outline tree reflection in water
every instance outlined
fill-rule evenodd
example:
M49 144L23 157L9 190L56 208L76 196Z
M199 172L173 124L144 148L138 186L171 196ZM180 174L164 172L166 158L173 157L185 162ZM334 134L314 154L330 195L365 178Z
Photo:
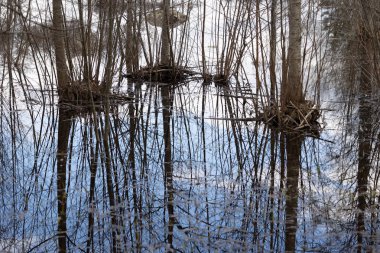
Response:
M7 8L0 8L6 22L2 24L0 48L4 56L1 60L0 147L0 251L9 252L241 252L272 252L297 251L314 252L377 251L379 246L378 208L379 204L378 134L375 84L379 76L376 63L378 58L378 34L367 28L366 23L377 26L377 22L358 22L360 30L349 33L359 38L359 43L349 46L360 49L349 75L355 85L341 89L335 84L334 89L340 96L321 90L323 69L328 63L325 57L326 42L318 36L329 36L319 30L320 6L309 0L302 10L309 22L303 25L305 48L301 49L302 57L303 92L316 101L310 102L304 97L294 106L290 100L283 104L291 107L287 120L298 121L300 128L307 126L324 105L323 117L325 129L320 136L309 136L282 126L281 108L277 105L287 74L287 13L283 1L214 1L191 6L198 11L186 10L187 2L175 3L164 1L166 13L174 8L189 17L178 26L162 29L145 22L144 15L154 3L130 1L104 2L105 8L95 8L90 1L65 2L64 11L60 10L62 1L54 0L54 12L66 15L53 21L53 28L46 23L50 14L31 15L31 10L24 16L22 1L6 1ZM368 5L371 14L359 17L379 17ZM331 80L341 79L341 74L331 73ZM78 15L67 11L67 5L78 11ZM120 78L125 71L133 80ZM202 73L189 67L195 65Z

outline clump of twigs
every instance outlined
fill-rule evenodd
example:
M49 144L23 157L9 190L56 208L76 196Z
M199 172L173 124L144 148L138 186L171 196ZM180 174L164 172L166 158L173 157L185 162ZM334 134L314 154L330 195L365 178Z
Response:
M213 76L211 74L207 73L203 73L202 75L203 83L204 85L208 85L212 83L211 82L213 81Z
M320 109L313 101L306 100L297 106L291 102L284 110L280 110L275 106L271 106L265 107L263 111L260 115L260 119L271 126L281 128L287 131L300 131L312 134L318 136L321 128L318 120L321 115Z
M95 102L102 100L103 92L102 93L102 88L99 82L97 81L93 81L87 82L83 81L75 81L68 85L67 85L60 89L60 92L61 100L65 102L74 103L79 105L94 101Z
M131 100L128 96L121 94L115 94L105 91L105 86L97 81L76 81L60 89L59 93L60 95L60 105L65 107L69 110L76 113L84 113L94 111L103 111L104 103L106 98L108 98L110 102L110 105L116 105L125 103Z
M151 82L159 82L166 83L175 82L179 82L183 81L192 76L200 74L180 66L157 65L152 67L145 67L135 72L123 75L123 77L128 78L134 80L139 80Z
M215 86L220 87L228 86L230 82L230 77L229 79L228 75L222 74L217 74L213 76L213 79Z

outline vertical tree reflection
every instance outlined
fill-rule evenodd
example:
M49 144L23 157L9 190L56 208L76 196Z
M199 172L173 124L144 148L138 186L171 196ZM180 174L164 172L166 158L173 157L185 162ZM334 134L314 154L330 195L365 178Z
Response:
M173 251L173 235L174 227L176 220L174 213L174 196L173 173L172 153L171 128L172 105L173 103L173 92L169 84L166 84L161 87L162 105L163 134L164 144L164 180L166 196L165 199L168 216L167 235L168 251L171 252Z
M68 146L70 133L72 122L72 118L69 112L67 112L64 108L60 107L58 113L58 136L57 153L56 157L57 161L57 188L58 210L58 233L57 233L59 245L59 252L66 252L67 223L67 194L66 189L67 185L66 174L66 169L68 158Z
M58 228L57 232L58 244L58 251L63 253L67 251L66 239L67 237L67 208L66 177L68 142L71 126L71 118L67 111L66 113L60 105L58 113L58 142L56 154L57 164L57 198L58 202L57 211L58 213L57 218ZM62 91L68 86L70 81L68 69L66 63L66 57L64 43L64 38L62 8L62 1L58 0L53 0L53 37L55 49L55 55L57 74L57 86L60 104L65 99Z
M277 157L277 147L278 131L275 129L271 129L270 132L270 175L269 196L269 214L270 230L269 228L270 238L269 247L271 252L275 251L274 250L275 236L276 235L275 230L276 226L275 219L275 198L274 194L275 180L276 165Z
M368 206L367 204L369 183L369 178L371 167L372 139L373 124L372 121L373 106L372 95L372 85L375 75L375 71L374 70L376 63L373 63L374 51L376 43L368 27L373 20L372 19L370 1L360 1L359 22L359 27L357 32L359 48L358 62L359 64L359 116L358 143L358 161L357 184L358 203L357 224L357 252L361 253L363 247L364 249L366 225L365 213ZM369 239L367 243L372 244Z
M286 167L287 171L286 180L286 185L285 224L285 252L296 252L296 237L298 225L297 219L298 217L298 205L299 191L298 187L299 179L300 166L301 146L303 141L303 137L298 133L287 133L285 139L286 137Z
M314 65L322 66L320 51L326 48L318 40L316 13L320 1L310 1L302 5L307 23L301 25L297 19L297 29L289 29L285 1L209 1L193 6L190 1L162 1L163 7L149 1L121 0L64 1L53 0L53 28L50 23L49 4L36 11L22 1L7 1L0 9L1 14L6 18L0 37L6 32L1 84L0 195L1 200L0 251L9 252L176 252L293 252L301 249L308 252L338 251L354 246L360 251L378 243L379 157L374 107L377 59L372 38L375 34L367 34L366 22L358 23L361 28L359 54L360 75L354 74L360 97L354 111L358 117L358 139L347 138L347 155L341 160L327 153L341 148L341 143L317 147L314 154L307 138L290 130L306 124L312 111L302 110L309 103L304 99L320 87L300 87L317 82L321 71L313 75ZM183 26L170 27L168 14L175 10L182 13L186 5L199 11L188 12ZM348 129L340 129L335 118L329 121L328 139L336 140L340 134L348 136ZM143 18L155 12L164 14L165 27L156 27ZM185 76L178 84L158 83L151 80L176 79L176 74ZM33 43L28 54L21 53L24 36ZM42 30L44 44L39 42L32 29ZM301 50L299 37L301 29L305 48ZM281 113L291 124L281 125ZM202 51L202 67L198 62L197 51ZM77 39L70 38L72 32L81 42L72 48ZM56 55L51 55L51 35ZM329 239L315 239L320 232ZM58 108L56 102L55 85L59 96ZM336 217L342 213L349 214L349 218ZM208 84L200 83L197 78L205 78ZM136 78L132 80L122 79L119 75ZM290 32L295 43L288 41ZM280 90L279 83L288 84ZM296 7L302 2L294 0Z
M88 202L89 202L88 209L88 226L86 250L87 253L94 252L94 231L95 221L94 216L96 208L95 199L95 186L97 173L98 163L98 159L100 147L99 143L99 135L98 130L96 126L97 124L96 119L91 119L89 127L89 134L88 143L90 151L90 165L89 163L90 171L90 180Z
M129 123L129 151L127 163L127 169L131 172L132 180L132 192L134 216L133 220L135 237L136 243L136 250L137 252L141 251L141 218L141 197L142 196L138 197L138 182L136 170L136 161L135 154L136 150L135 147L137 131L137 120L138 122L137 114L138 96L139 96L137 87L135 92L137 93L133 92L134 84L128 84L129 95L133 100L128 103ZM137 83L136 86L140 86Z

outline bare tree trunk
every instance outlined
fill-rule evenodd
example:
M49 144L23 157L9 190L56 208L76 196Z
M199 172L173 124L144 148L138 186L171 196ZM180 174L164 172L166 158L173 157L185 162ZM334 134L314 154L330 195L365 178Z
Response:
M298 132L293 134L287 134L286 137L287 164L286 199L285 230L285 252L295 252L296 248L296 237L298 222L297 223L298 200L298 185L300 166L300 162L301 146L303 137L299 136Z
M173 175L173 171L171 143L171 130L170 125L172 110L172 101L173 103L172 94L169 85L164 85L161 90L163 110L163 120L164 142L165 151L164 154L164 173L165 171L164 179L166 187L167 197L167 209L169 217L168 229L167 242L170 248L169 252L173 251L173 237L174 225L176 221L174 214L174 196Z
M281 193L285 193L285 197L286 196L285 187L285 161L286 163L285 151L286 147L284 146L286 145L285 136L284 132L281 131L279 134L279 149L280 169L279 192ZM280 211L284 209L287 208L283 206L283 197L281 194L277 201L278 210L277 212L276 235L277 233L275 244L276 245L276 241L280 240L280 220L282 216ZM277 249L274 246L275 250ZM277 248L278 250L278 245Z
M4 45L4 55L3 53L4 60L8 73L9 97L9 108L16 108L15 104L16 100L14 85L13 66L14 65L13 61L14 35L13 30L16 25L15 14L13 10L13 5L11 0L7 0L5 24L5 28L7 32L4 37L2 36L3 41L0 43ZM12 201L13 211L16 212L16 208L17 202L15 195L16 178L16 167L17 161L16 146L16 137L17 113L13 112L14 113L10 113L9 121L10 121L11 142L12 166L12 177L13 175L12 184L12 194L13 196ZM13 239L16 240L17 222L17 218L12 218L12 228L14 232L12 234ZM0 88L3 94L3 84ZM5 72L3 71L2 78ZM0 100L2 103L2 98Z
M106 3L108 3L108 12L107 16L108 20L107 35L107 47L106 51L107 59L105 69L104 84L103 88L106 95L105 100L105 109L104 116L105 114L104 124L103 139L105 162L106 177L107 189L109 200L110 207L111 225L111 229L112 241L111 250L113 253L120 252L121 248L118 224L117 208L116 207L118 198L114 195L119 194L114 192L114 185L112 175L112 160L110 143L109 143L111 131L110 130L111 126L110 119L110 100L109 96L110 90L112 86L112 80L114 68L114 34L114 28L115 6L115 1L110 0Z
M304 101L301 79L301 36L302 32L301 21L301 0L289 0L288 14L289 22L289 36L288 59L288 75L284 101L287 106L292 102L293 104L298 105Z
M88 42L89 36L87 36L88 32L88 30L86 33L86 28L84 24L83 9L84 8L82 0L78 0L78 4L79 18L80 25L81 41L82 49L83 67L83 76L84 80L90 80L90 68L88 54Z
M135 114L136 109L135 106L135 101L130 101L128 108L130 123L130 129L129 146L128 165L127 167L130 171L132 175L132 186L133 204L134 216L133 220L135 237L136 241L136 252L141 252L141 239L139 223L139 203L137 191L138 186L137 185L136 167L135 156L135 140L137 128L137 120ZM133 97L134 95L132 91L133 87L133 84L129 84L130 96Z
M274 194L275 180L276 160L277 154L276 150L277 145L278 133L276 129L271 129L270 138L270 186L269 190L270 202L269 206L270 210L269 212L270 226L270 252L274 252L274 239L275 233L274 228L275 224L274 220L275 198Z
M230 87L227 86L223 87L223 93L225 96L226 105L229 116L231 119L231 127L234 139L234 140L236 155L238 163L238 173L237 180L241 180L241 176L244 170L243 161L243 159L241 153L241 148L239 144L244 142L243 141L241 137L239 124L237 122L234 118L236 118L236 116L233 110L233 109L230 97L231 96L231 92Z
M299 135L301 134L296 132L286 134L287 168L286 196L285 239L285 252L294 252L296 248L296 236L298 223L297 220L298 196L298 182L300 167L300 163L301 145L304 138ZM286 106L293 104L297 106L301 104L304 100L301 77L301 35L302 31L301 22L301 0L289 0L288 5L289 33L288 62L288 74L285 86L284 98L282 98ZM286 112L288 108L282 108Z
M286 110L287 103L286 94L287 96L288 84L287 76L288 70L288 59L286 53L286 38L284 26L284 9L283 4L284 0L280 0L280 16L281 24L280 28L281 46L281 67L282 71L281 76L281 86L280 99L282 111Z
M114 42L115 44L114 35L114 28L115 10L116 6L114 0L108 0L109 2L108 6L109 6L107 17L108 22L107 31L107 44L106 53L107 59L105 67L104 86L105 91L108 95L112 86L112 80L114 68ZM106 109L108 108L107 106Z
M276 72L276 49L277 39L276 32L277 34L276 21L277 17L276 13L277 5L277 0L272 0L271 11L270 35L270 63L269 61L270 67L270 92L271 106L276 105L277 103L277 96L276 98L277 93Z
M371 118L372 108L370 99L370 95L366 94L367 91L362 90L360 95L359 110L359 120L358 141L359 145L358 156L357 187L358 200L357 207L357 241L358 245L357 252L360 253L362 252L362 247L364 242L365 224L365 212L367 205L366 199L368 194L368 183L369 175L371 167L370 159L371 149L371 141L372 125ZM362 65L362 71L366 67ZM368 74L362 73L362 76Z
M69 136L71 125L71 117L61 108L59 108L58 135L58 139L56 159L57 161L57 181L58 215L57 219L58 227L57 235L58 241L58 252L67 252L66 243L67 231L66 218L67 201L66 184L66 171L68 143ZM62 94L62 89L69 85L69 76L66 61L63 26L62 5L61 0L53 0L53 40L55 49L56 67L58 84L57 85L60 102L63 99Z
M55 51L56 65L57 76L58 82L58 94L60 95L60 99L62 99L61 94L62 90L65 86L69 85L69 76L66 58L65 49L65 41L64 43L65 36L63 28L62 4L61 0L53 0L53 39Z
M66 180L66 173L67 157L69 136L71 127L71 117L61 108L59 108L58 133L58 141L56 158L57 160L57 188L58 210L58 230L57 234L58 242L58 252L62 253L67 251L66 247L67 227L66 223L67 221L67 216L66 212L67 206Z
M96 181L97 163L99 152L99 144L100 146L99 140L98 133L95 133L96 136L95 151L93 145L91 142L90 153L91 156L90 161L90 180L89 201L89 205L88 228L88 232L86 250L87 253L94 252L93 242L94 234L94 224L95 202L95 185ZM94 127L94 131L98 131L96 127L97 123L93 123ZM90 128L91 133L90 137L92 137L92 133L91 129ZM96 119L93 121L96 122Z
M137 28L137 17L135 13L134 15L134 11L136 8L136 1L132 0L128 0L127 5L127 37L126 48L127 54L126 54L128 58L126 59L127 65L127 72L131 73L137 70L138 66L138 51Z
M206 65L206 55L205 46L205 42L206 16L206 1L204 1L203 6L203 13L201 29L201 38L202 56L202 74L204 78L205 81L209 81L207 77L209 71L207 66Z
M105 159L105 169L107 189L109 200L110 208L111 224L112 246L111 244L112 253L119 252L120 246L118 228L118 220L116 210L116 201L113 181L112 176L112 172L111 168L112 160L109 141L110 134L110 130L109 107L106 111L105 124L103 134L104 155ZM109 98L107 97L108 102L106 106L110 107L109 106Z
M371 8L370 4L368 0L360 0L361 12L360 24L359 29L359 65L360 69L359 90L359 118L358 141L359 148L358 153L357 191L358 195L357 212L357 252L361 253L363 248L365 228L365 212L367 205L366 200L368 193L368 182L371 165L370 159L371 151L372 121L372 101L371 97L372 91L371 79L373 74L371 61L372 55L372 39L369 33L369 26L372 20L368 20L368 15L367 11Z
M164 65L171 65L171 61L174 59L171 59L171 50L170 29L169 19L170 7L170 0L163 0L163 7L162 5L164 15L163 16L163 22L161 38L161 59L160 63Z

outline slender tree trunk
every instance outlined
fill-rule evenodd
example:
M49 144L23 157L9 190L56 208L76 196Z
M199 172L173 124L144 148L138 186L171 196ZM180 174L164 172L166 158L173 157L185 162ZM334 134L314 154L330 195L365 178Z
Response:
M287 168L286 196L285 233L285 252L295 252L296 248L296 238L298 222L297 221L298 195L298 182L300 167L300 162L301 148L303 137L299 133L295 132L286 134ZM292 104L299 106L304 100L301 75L301 35L302 31L301 22L301 0L289 0L288 5L289 33L288 62L288 68L287 79L285 83L285 91L282 95L286 96L281 100L285 102L285 106L289 106ZM287 112L287 107L282 109Z
M108 0L108 5L109 7L107 17L107 35L106 33L107 38L107 42L106 53L107 59L105 67L104 82L105 82L104 87L106 93L109 94L110 90L112 86L112 82L114 67L114 42L115 44L114 36L115 10L116 6L114 0Z
M13 71L14 61L13 63L14 56L13 52L14 46L14 29L17 24L14 10L13 9L14 5L11 0L7 0L6 5L7 10L6 11L5 24L5 28L7 32L5 32L1 39L5 41L0 42L0 43L4 45L3 51L4 62L8 72L7 75L7 85L9 85L9 103L8 101L9 108L13 108L12 112L9 116L10 127L11 143L9 146L12 156L11 165L12 163L12 202L13 212L16 213L17 200L16 195L16 183L17 151L16 136L17 116L17 112L15 112L16 104L15 105L16 99L14 85L14 80ZM14 232L12 234L12 239L16 240L17 236L16 233L18 220L15 216L12 220L12 228ZM3 94L3 87L1 87L1 91ZM5 74L5 70L2 75L3 77Z
M58 81L58 94L61 96L58 98L62 99L62 89L69 85L69 76L66 58L65 49L65 41L64 43L65 36L63 23L62 8L62 4L61 0L53 0L53 39L55 51L57 77Z
M134 101L130 101L128 108L130 123L130 128L129 133L130 131L129 143L128 168L130 170L132 177L132 184L133 204L134 216L133 220L135 237L136 241L136 252L141 252L141 240L139 224L139 203L137 191L138 186L137 185L136 167L135 158L135 139L137 123L135 112L136 108L135 107ZM133 84L129 84L129 89L131 92L133 88ZM130 92L130 96L132 97L134 93Z
M208 225L210 222L209 202L208 195L208 184L207 175L208 177L207 168L207 152L206 134L205 125L205 121L206 93L206 86L203 86L202 93L202 119L201 124L202 144L203 165L205 181L204 179L205 194L206 216L206 221ZM211 237L210 226L207 226L207 240L210 245L211 242ZM210 253L210 248L209 251Z
M167 242L169 246L171 252L173 248L173 237L174 225L176 221L174 214L174 196L173 175L173 171L171 143L171 130L170 126L171 116L172 111L171 111L173 99L172 98L172 91L170 91L170 87L168 85L164 85L161 90L163 110L163 120L164 142L165 151L164 154L164 171L165 173L164 178L166 187L167 197L167 209L169 217L168 229Z
M357 216L357 252L361 253L363 248L365 228L365 212L367 205L366 199L368 194L368 183L371 166L370 158L371 152L372 120L372 109L373 103L371 98L372 90L371 79L373 74L371 61L372 55L372 41L369 31L369 27L371 20L368 20L367 11L371 8L369 0L360 0L361 12L361 16L359 30L359 65L360 69L359 90L359 119L358 142L359 147L358 154L357 190L358 198L357 209L358 207Z
M296 236L298 224L297 220L298 202L298 197L299 193L298 189L298 185L300 166L300 162L301 146L303 137L299 136L297 132L293 134L287 134L286 137L287 164L286 199L285 230L285 252L295 252L296 248Z
M275 250L278 249L278 243L275 243L282 239L280 239L280 221L282 218L282 210L287 208L283 206L283 193L284 195L284 192L286 197L285 186L285 161L286 163L285 151L286 147L285 146L285 135L283 131L279 132L279 149L280 169L280 180L279 191L281 194L278 199L277 202L278 209L277 213L276 234L275 242L274 243L276 247L274 247ZM286 223L285 225L285 230L286 228Z
M275 203L274 191L275 181L276 159L277 154L276 149L277 145L277 141L278 135L277 130L273 129L271 129L270 138L270 152L271 150L270 157L270 186L269 190L270 202L269 206L270 210L269 209L270 229L270 252L274 252L274 241L275 233L274 229L275 225L274 213Z
M107 189L109 200L110 207L111 225L112 244L111 247L112 253L119 252L120 246L118 228L118 220L116 210L116 201L113 181L112 176L112 159L110 147L109 143L110 131L110 118L106 116L105 118L105 124L103 134L104 155L105 161L105 169ZM109 115L109 109L110 108L106 109L106 114ZM109 102L109 98L106 98L108 101L106 106L109 107Z
M66 218L67 201L66 184L66 170L67 158L68 142L71 125L71 117L61 108L59 108L58 133L58 139L56 159L57 161L57 183L58 215L57 219L58 227L57 235L58 241L58 252L62 253L67 251L66 244L67 231ZM58 84L57 85L60 102L63 98L62 90L68 85L69 81L68 69L66 63L63 25L62 6L61 0L53 0L53 40L55 49L56 67Z
M57 162L57 188L58 210L58 230L57 234L58 242L58 252L62 253L67 251L66 247L67 227L66 223L67 219L66 209L67 209L66 177L67 156L69 136L71 127L71 117L61 108L59 108L58 133L58 141L56 158Z
M277 96L276 98L277 93L276 72L276 49L277 39L276 32L277 34L276 21L277 17L276 13L277 5L277 0L272 0L271 11L270 35L270 92L271 106L276 105L277 103Z
M97 136L95 146L95 151L92 143L90 153L91 156L90 161L90 180L89 201L89 206L88 227L88 232L86 250L87 253L94 252L93 242L94 234L94 223L95 201L95 185L96 181L97 163L99 152L99 140L98 136ZM94 131L98 131L96 127L94 127ZM92 137L92 131L90 136ZM98 124L94 123L95 126ZM96 132L95 135L98 135Z
M287 77L288 69L288 59L286 53L286 38L284 26L284 12L283 1L285 0L280 0L280 21L281 19L280 27L281 47L281 71L282 69L281 78L281 89L280 94L281 110L284 111L286 110L287 102L286 95L287 97L288 83ZM282 133L281 136L283 136Z
M138 66L138 46L136 30L136 18L137 20L136 13L135 15L134 11L136 8L136 2L133 0L128 0L127 3L127 29L126 54L128 58L126 59L127 65L127 72L131 73L137 70Z
M362 252L362 247L364 242L365 224L365 211L367 206L368 184L369 174L371 167L370 159L371 149L371 135L372 129L371 114L372 110L369 99L366 94L362 93L359 104L359 120L358 141L359 145L358 156L357 187L358 200L357 207L357 241L358 245L357 252L360 253Z
M174 59L171 59L171 50L170 29L169 21L170 7L170 0L163 0L162 5L164 15L163 16L163 22L161 38L161 59L160 63L164 65L171 65L171 61Z
M208 69L206 65L206 57L205 42L205 38L206 20L206 1L204 1L203 4L203 13L201 29L201 34L202 60L202 74L205 80L208 81L207 75L209 74L208 71Z
M302 32L301 21L301 0L289 0L288 14L289 22L289 36L288 59L288 75L284 101L287 106L292 102L293 104L298 105L304 101L303 90L301 80L301 37Z
M241 176L243 172L244 168L243 163L243 159L241 153L241 149L240 144L244 142L243 141L241 137L241 133L239 125L235 119L234 119L236 116L233 110L233 108L230 97L231 97L231 91L229 87L226 85L223 89L223 93L225 96L226 105L229 116L231 119L231 127L234 139L235 148L237 161L238 161L238 173L237 180L241 180Z
M111 131L110 112L110 100L109 96L112 85L112 80L114 68L114 33L114 26L115 10L116 6L114 1L108 0L108 12L107 16L108 20L107 31L107 46L106 51L107 59L105 67L104 84L103 88L105 95L105 110L104 114L105 116L104 123L103 140L105 163L105 170L108 196L109 198L110 209L111 223L111 230L112 240L111 251L114 253L119 252L122 248L120 242L120 235L118 226L118 222L117 209L116 207L118 198L115 196L118 192L115 193L114 189L114 185L112 175L112 160L110 143L109 143Z

